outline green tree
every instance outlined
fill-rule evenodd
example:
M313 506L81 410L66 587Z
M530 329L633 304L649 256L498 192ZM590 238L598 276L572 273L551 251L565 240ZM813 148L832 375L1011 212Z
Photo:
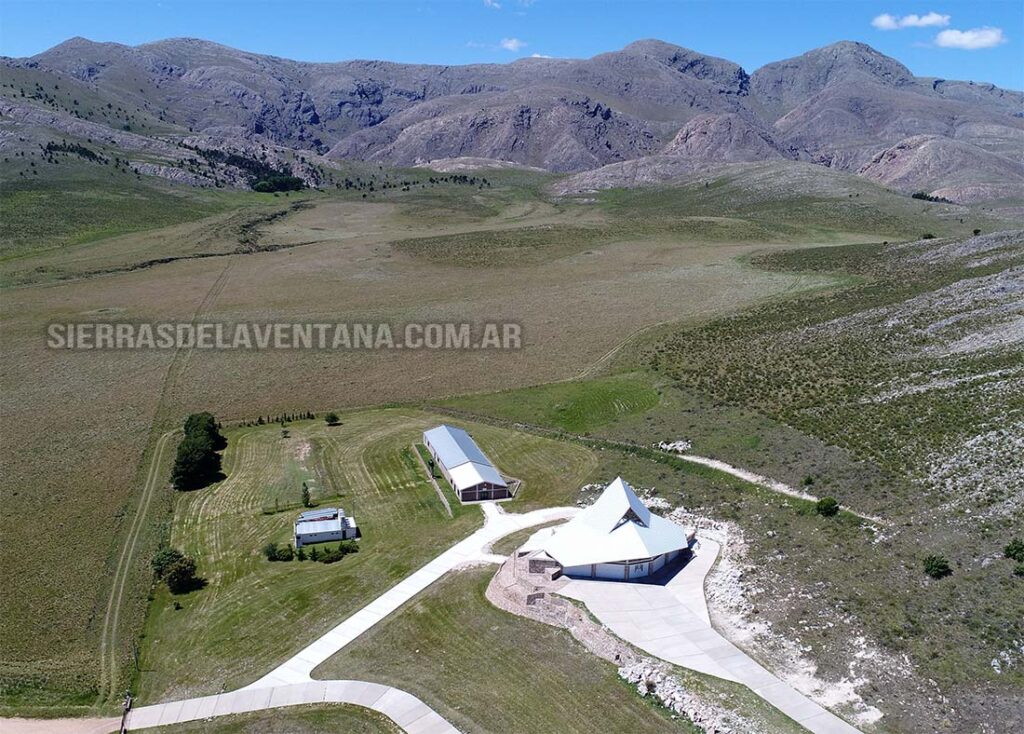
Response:
M340 423L340 419L338 415L334 412L330 412L326 414L324 419L327 425L332 426L338 425Z
M190 414L183 425L184 437L178 447L172 474L172 480L176 488L184 490L200 488L220 478L221 459L217 451L226 447L226 441L221 433L214 417L210 412Z
M302 502L303 506L308 507L312 507L310 492L307 485L304 481L302 487Z
M832 497L824 497L819 499L815 509L818 514L824 517L833 517L839 512L840 506L837 500Z
M205 581L196 575L196 561L187 555L168 566L165 576L165 580L170 591L174 594L182 594L200 588L204 585Z
M168 569L177 562L185 558L184 554L180 551L174 548L168 547L163 547L154 556L151 563L155 576L159 579L163 579L167 573Z
M952 570L946 558L939 555L929 555L923 561L924 570L926 574L933 578L938 579L948 576L952 574Z
M205 435L209 437L212 445L217 450L225 448L227 443L225 437L221 434L220 428L212 414L208 412L202 412L189 415L184 424L184 431L186 435Z
M214 481L220 476L221 460L208 436L202 435L186 435L178 447L172 474L172 480L176 488L182 490L195 489L205 486Z

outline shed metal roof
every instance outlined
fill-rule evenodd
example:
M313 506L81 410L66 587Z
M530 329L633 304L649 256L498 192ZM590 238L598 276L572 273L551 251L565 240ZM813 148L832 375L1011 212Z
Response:
M442 425L424 432L423 439L433 448L438 460L446 467L456 489L461 490L485 482L501 487L507 486L501 475L467 432L459 428L446 425Z
M302 512L298 517L297 522L307 522L319 519L329 519L333 517L344 517L344 511L338 508L331 508L318 508Z
M301 536L323 533L336 532L340 532L344 526L344 518L336 518L334 519L318 521L309 521L296 523L296 535Z
M449 470L452 483L458 490L478 485L485 482L500 487L507 487L506 483L494 467L490 465L482 465L475 462L468 462Z

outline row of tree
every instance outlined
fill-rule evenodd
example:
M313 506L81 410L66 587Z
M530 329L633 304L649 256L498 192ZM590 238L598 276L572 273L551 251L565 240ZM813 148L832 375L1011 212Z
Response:
M272 562L289 562L293 560L303 561L308 560L329 564L339 561L350 554L359 552L358 543L352 540L346 540L340 542L336 548L325 548L322 552L315 544L308 553L302 548L295 549L291 544L281 545L272 542L265 545L262 551L265 558Z

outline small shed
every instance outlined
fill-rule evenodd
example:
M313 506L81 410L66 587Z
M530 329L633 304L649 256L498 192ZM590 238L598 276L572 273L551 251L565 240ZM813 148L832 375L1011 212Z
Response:
M346 516L344 510L337 508L319 508L301 513L294 523L294 543L296 548L318 543L354 539L358 537L358 528L354 518Z

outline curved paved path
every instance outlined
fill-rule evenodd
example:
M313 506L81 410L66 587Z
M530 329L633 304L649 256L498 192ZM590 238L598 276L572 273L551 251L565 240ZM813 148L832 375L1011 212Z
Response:
M228 693L138 708L129 713L128 729L137 729L295 705L323 703L345 703L370 708L388 717L409 734L458 734L458 730L414 695L391 687L368 682L341 680L300 682L299 683L258 688L244 688Z
M311 674L315 668L448 572L458 567L476 563L501 563L506 557L492 554L489 549L493 542L515 531L574 515L579 508L549 508L522 514L506 514L495 503L481 504L485 518L484 526L440 555L249 686L228 693L140 707L128 713L127 728L136 729L285 706L325 702L354 704L374 709L393 720L409 734L458 734L458 730L419 699L401 690L377 684L357 681L313 680Z
M858 730L772 674L712 628L704 593L704 582L718 555L719 544L702 539L693 559L664 583L628 583L573 579L557 593L584 602L593 615L619 637L658 658L680 666L745 685L760 697L815 734L860 734Z

